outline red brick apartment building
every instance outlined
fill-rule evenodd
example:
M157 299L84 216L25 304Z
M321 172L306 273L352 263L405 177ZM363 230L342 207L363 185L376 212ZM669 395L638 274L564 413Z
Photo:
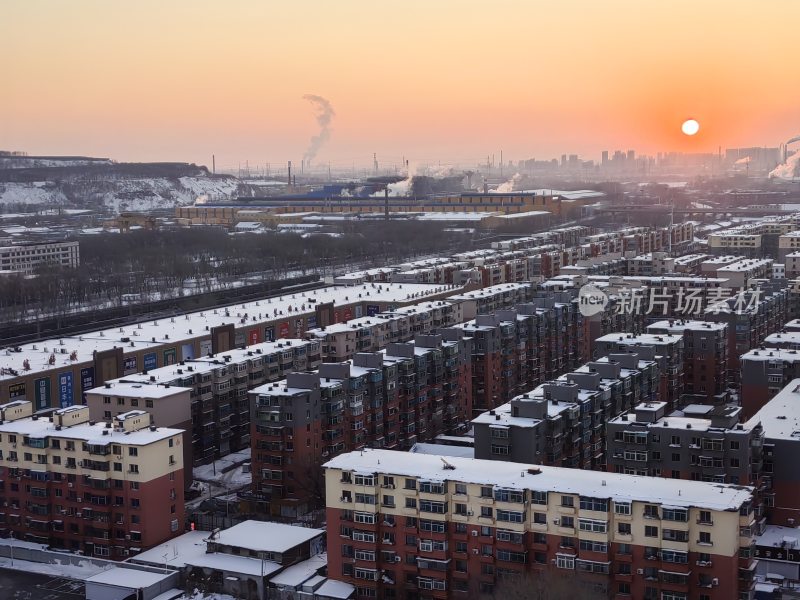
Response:
M283 381L254 388L250 393L253 399L252 440L253 499L262 511L284 516L303 514L321 504L324 492L320 465L328 458L367 446L408 449L416 442L432 440L436 435L459 433L471 412L470 359L470 340L462 337L444 341L441 336L418 336L414 343L390 344L384 352L356 354L352 361L341 363L323 363L316 372L291 374Z
M752 538L749 529L755 521L751 491L744 487L541 466L379 450L343 454L326 464L328 576L355 585L357 598L473 598L482 593L503 595L504 584L527 574L537 577L552 572L570 576L578 590L584 585L597 594L619 599L676 600L724 600L752 598L755 561L751 556Z
M184 531L184 501L183 430L151 427L149 413L135 410L115 416L111 421L95 423L89 420L89 407L78 405L54 411L49 418L32 415L32 403L24 401L15 401L0 407L0 444L2 480L0 484L0 534L88 555L120 560L127 556L160 544Z

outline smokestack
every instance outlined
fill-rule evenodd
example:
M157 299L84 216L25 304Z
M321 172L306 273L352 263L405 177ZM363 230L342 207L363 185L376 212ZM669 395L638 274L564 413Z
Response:
M385 207L384 205L385 213L385 220L388 221L389 219L389 191L388 186L387 186L384 191L385 191Z
M215 155L212 154L212 174L215 174Z
M290 159L288 162L288 185L292 187L292 163Z
M483 186L483 192L484 194L488 194L488 184L485 180Z

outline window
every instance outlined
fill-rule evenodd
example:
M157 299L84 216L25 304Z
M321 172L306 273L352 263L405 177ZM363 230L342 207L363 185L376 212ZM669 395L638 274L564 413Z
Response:
M575 558L573 555L557 554L556 557L556 567L563 569L575 569Z
M417 488L417 483L415 479L406 478L404 484L405 489L410 490L416 490Z
M356 474L354 478L355 485L371 486L375 486L375 480L373 476L368 476Z
M602 512L608 512L608 500L588 497L580 497L580 510L586 510Z
M456 483L455 486L455 494L464 495L468 494L467 493L467 488L466 484L460 483Z
M133 457L138 456L138 448L134 447L129 447L128 452L129 456Z
M713 545L711 538L711 532L706 532L700 531L699 536L698 543L705 545Z
M631 503L614 502L615 513L619 515L631 515Z
M494 493L494 497L496 501L510 502L515 503L525 503L525 495L523 491L519 490L497 489Z
M417 505L416 499L414 498L406 498L405 501L405 508L414 509L416 509Z
M622 535L631 535L632 531L631 527L631 523L621 522L619 523L618 524L618 533Z
M603 533L607 532L607 522L598 520L590 519L579 519L579 530L584 531L598 533Z
M654 526L645 526L645 536L648 537L658 537L658 527Z
M497 509L497 520L505 522L522 523L525 519L525 512L510 511Z
M492 444L491 447L491 454L501 456L506 456L510 454L510 447L506 445L502 445Z
M548 501L547 492L534 491L532 492L531 503L534 504L543 505L547 505Z
M545 524L546 526L547 520L547 514L542 512L534 512L533 515L533 522L537 524Z
M481 486L481 497L486 498L491 498L493 497L492 488L487 486L483 486L482 488Z
M567 528L574 529L574 518L569 516L562 516L559 521L561 527L563 527Z
M481 508L481 512L480 516L484 518L492 518L493 514L493 510L491 507L483 506Z
M580 550L585 551L605 553L608 551L608 544L604 542L597 542L589 540L580 540L579 545Z
M713 523L711 512L706 510L699 511L698 524L703 524L712 525Z
M419 510L422 512L427 512L439 514L444 514L448 511L446 510L447 504L444 502L440 502L422 499L419 503Z
M561 498L561 506L564 507L574 507L574 498L571 496L562 495Z
M652 505L645 505L644 510L644 517L646 518L659 519L659 513L658 506Z
M662 509L662 519L664 520L682 522L688 522L688 513L687 509L685 509L677 508L679 509L667 508L666 507Z

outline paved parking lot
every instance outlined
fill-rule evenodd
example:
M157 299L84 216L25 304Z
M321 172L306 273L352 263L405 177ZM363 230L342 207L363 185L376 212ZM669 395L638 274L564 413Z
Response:
M4 569L0 569L0 597L4 600L83 600L85 596L83 582L26 572Z

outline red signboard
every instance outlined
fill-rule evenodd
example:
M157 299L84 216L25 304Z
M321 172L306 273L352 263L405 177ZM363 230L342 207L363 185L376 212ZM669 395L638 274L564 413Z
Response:
M284 322L279 325L279 338L288 338L289 336L289 324L288 322Z
M261 342L260 335L260 331L257 329L253 329L248 332L249 345L257 344Z

